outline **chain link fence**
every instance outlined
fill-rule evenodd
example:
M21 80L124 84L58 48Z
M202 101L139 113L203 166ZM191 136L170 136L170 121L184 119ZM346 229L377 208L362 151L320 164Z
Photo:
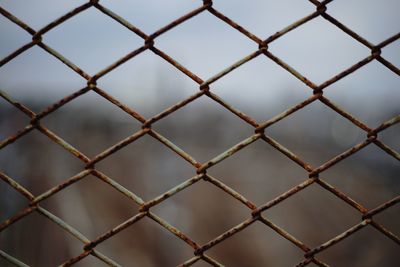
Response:
M2 91L0 96L27 116L31 120L28 125L13 135L0 142L0 149L13 145L15 141L36 129L85 164L85 168L75 175L47 191L37 195L33 194L0 169L0 178L29 201L29 205L0 224L0 233L19 220L34 213L46 217L82 243L81 253L61 264L61 266L72 266L91 254L109 266L121 266L116 259L112 259L98 250L97 246L115 235L123 233L125 229L147 217L160 225L183 241L193 249L193 257L180 264L180 266L189 266L199 262L205 262L213 266L223 266L224 263L208 255L208 250L238 233L258 221L295 245L304 253L304 259L296 266L306 266L312 263L318 266L329 266L329 262L324 262L318 258L320 253L334 246L368 225L376 229L399 246L400 238L375 219L377 215L400 202L400 196L395 197L372 209L368 209L323 179L322 174L333 166L368 146L376 146L397 160L400 160L400 154L379 139L380 133L399 122L400 114L384 122L375 128L371 128L351 114L324 96L324 90L341 79L351 74L372 61L377 61L387 68L395 75L400 75L400 70L381 55L381 49L400 39L400 32L376 45L362 37L329 14L328 5L332 0L319 1L309 0L316 7L314 12L277 32L266 39L260 38L214 8L212 0L204 0L202 5L149 35L144 32L101 4L98 0L92 0L74 9L37 31L6 10L0 7L0 13L32 36L32 41L22 46L0 61L0 68L34 46L38 46L74 71L87 81L87 86L59 100L37 114ZM252 53L211 77L204 80L163 51L157 48L157 37L203 12L208 12L257 44L259 48ZM98 87L95 81L147 50L151 51L198 84L198 92L166 109L160 113L148 119L115 98L108 92ZM256 57L264 57L273 61L311 89L313 93L310 97L262 123L240 111L213 92L212 87L213 83ZM269 51L268 45L293 30L318 17L321 17L350 36L357 42L370 49L371 54L333 77L318 85L308 79L285 62ZM91 76L61 54L46 44L45 37L48 32L90 7L98 10L144 40L143 46L131 52L96 74ZM208 97L254 128L254 134L219 155L204 162L199 162L157 131L152 129L152 125L192 102L197 100L201 97ZM95 156L90 158L43 125L40 121L58 109L90 91L96 93L128 114L142 125L141 129ZM312 166L281 144L266 134L266 130L276 123L316 101L319 101L363 131L365 135L365 140L318 166ZM96 164L128 145L146 135L158 141L193 166L193 177L150 200L145 201L96 168ZM257 140L262 140L307 171L309 175L303 182L264 204L258 206L238 192L207 173L208 169L237 153ZM136 215L92 240L88 239L76 229L46 209L40 203L89 175L93 175L118 191L140 206ZM153 212L152 208L160 204L179 192L192 186L200 180L207 182L221 189L221 194L226 194L248 207L248 219L203 244L199 244L190 237ZM358 210L360 217L359 223L333 238L315 247L310 247L287 231L263 216L264 212L313 184L318 185L321 190L326 190L341 200L343 204ZM17 266L29 266L5 251L0 251L0 257Z

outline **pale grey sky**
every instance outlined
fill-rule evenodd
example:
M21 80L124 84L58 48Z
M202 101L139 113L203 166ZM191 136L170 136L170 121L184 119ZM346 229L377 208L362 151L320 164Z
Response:
M257 45L246 37L209 13L204 12L157 38L154 44L203 79L207 79L257 49ZM316 83L321 83L370 54L368 49L322 18L316 18L272 43L269 50ZM43 41L92 75L143 44L143 40L94 8L90 8L59 26L44 35ZM101 87L127 104L138 105L145 102L150 105L157 103L159 97L178 95L177 100L196 92L198 88L196 84L153 53L146 51L118 68L97 82ZM288 96L293 96L293 104L310 95L312 91L265 56L260 56L213 84L211 88L216 93L245 111L251 112L249 107L257 104L274 105ZM34 47L0 68L0 89L19 99L35 98L46 99L50 103L84 86L86 81L38 47ZM214 0L214 7L261 38L266 38L279 30L314 11L316 7L306 0L266 1ZM326 94L343 106L350 109L367 104L382 108L386 105L400 103L400 78L379 63L373 62L327 89ZM327 12L371 42L376 44L400 31L400 2L396 0L336 0L329 4ZM181 0L121 1L101 0L101 4L109 8L149 34L178 17L201 5L203 1L187 1ZM87 1L19 0L1 0L0 5L37 30L68 11ZM0 15L0 32L1 36L0 57L4 57L30 40L30 35ZM400 40L382 49L382 55L400 68Z

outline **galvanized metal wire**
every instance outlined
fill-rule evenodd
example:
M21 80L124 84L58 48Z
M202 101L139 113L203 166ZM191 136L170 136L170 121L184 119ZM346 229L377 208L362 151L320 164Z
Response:
M85 163L85 168L62 183L38 195L33 194L13 179L0 170L0 179L30 201L29 205L0 224L0 232L19 220L33 213L37 213L49 219L83 244L81 253L61 264L61 266L73 265L89 255L96 257L109 266L120 266L117 259L111 259L97 249L98 245L146 217L154 221L182 240L193 249L193 257L179 265L188 267L198 261L203 261L215 266L224 265L206 254L209 249L230 238L257 221L262 223L299 248L304 254L304 259L296 266L307 266L310 262L320 266L330 266L317 258L319 253L328 249L368 225L372 226L385 236L400 246L400 238L375 219L376 215L399 203L400 195L372 209L368 209L323 179L324 171L368 146L375 145L397 160L400 160L400 154L379 139L379 133L400 122L400 114L373 129L323 95L324 91L333 84L373 61L379 62L396 75L400 75L400 69L381 55L381 49L399 39L400 32L375 45L362 37L329 14L328 5L332 0L319 1L309 0L315 7L315 11L272 35L267 38L258 37L213 7L213 0L204 0L199 7L180 17L151 34L147 34L104 6L97 0L92 0L65 14L41 29L35 30L0 6L0 13L32 36L32 40L1 60L0 68L31 48L37 46L56 58L74 71L87 81L86 86L52 104L37 114L21 103L16 101L0 90L0 96L30 118L30 123L19 131L0 142L0 149L4 148L35 129ZM206 80L201 78L157 47L157 38L177 26L204 12L209 13L258 44L259 48L247 56ZM115 98L95 83L99 79L146 50L150 51L175 67L198 84L199 91L182 101L174 104L160 113L148 119ZM276 63L312 90L311 96L281 113L261 123L237 109L213 92L212 84L237 68L259 56L264 56ZM314 83L281 59L269 51L268 45L296 28L318 17L323 18L369 49L371 54L319 85ZM90 8L97 9L143 39L144 44L92 76L45 43L46 33L85 10ZM219 155L204 162L199 162L154 129L152 125L201 97L208 97L253 127L255 133ZM61 107L89 92L94 92L121 109L142 124L142 129L120 141L94 157L90 158L43 125L41 120ZM96 164L145 135L149 135L173 151L193 166L193 177L189 179L149 201L145 201L96 168ZM275 198L260 206L256 205L215 177L207 174L207 169L217 164L248 146L257 140L263 140L307 171L309 175L304 181ZM294 153L265 133L265 129L316 101L319 101L346 119L365 133L365 140L319 166L312 166ZM249 208L248 219L216 237L204 244L200 244L153 212L151 208L167 200L175 194L191 186L201 180L207 181ZM136 215L94 239L90 240L64 221L41 206L42 201L51 197L64 189L90 175L94 175L140 206ZM316 184L359 212L360 222L333 238L315 247L310 247L279 226L264 217L262 213L311 185ZM0 251L0 256L16 266L29 266L5 251Z

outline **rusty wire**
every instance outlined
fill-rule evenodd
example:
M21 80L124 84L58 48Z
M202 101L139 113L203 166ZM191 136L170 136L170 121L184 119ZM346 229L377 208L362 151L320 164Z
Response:
M305 266L312 262L319 266L330 266L317 258L318 254L346 238L369 224L400 246L400 238L375 220L374 216L400 202L400 195L369 210L327 182L321 177L324 171L367 146L374 144L399 161L400 154L377 138L380 132L400 122L400 115L382 123L376 128L371 128L351 114L341 108L323 95L325 89L336 82L374 60L379 62L397 75L400 75L400 70L381 55L381 49L400 38L400 32L375 45L362 37L327 13L328 4L333 0L318 1L308 0L317 8L314 12L286 27L265 39L256 36L214 8L212 0L204 0L202 5L151 34L147 34L110 10L100 4L98 0L91 0L60 17L37 31L1 7L0 13L5 17L22 28L32 36L32 41L24 45L0 61L0 68L31 47L38 46L59 60L87 81L87 86L63 98L37 113L0 91L0 96L30 118L30 123L20 131L0 142L0 149L11 144L35 128L86 164L85 169L56 186L36 196L0 170L0 178L27 199L30 203L27 207L6 220L0 223L0 232L19 220L34 212L46 217L77 239L82 243L82 252L59 266L70 266L91 254L110 266L120 266L117 262L97 250L96 246L147 216L185 242L193 249L194 256L179 266L189 266L200 260L215 266L224 266L220 262L207 255L207 251L217 244L231 237L258 220L295 245L304 252L304 260L296 266ZM179 63L174 59L156 47L157 37L203 12L208 12L258 44L259 49L208 79L204 80ZM150 50L179 70L199 85L199 91L186 99L177 103L151 118L147 119L97 86L95 81L146 50ZM310 97L262 123L258 123L252 118L227 103L210 89L213 83L242 65L261 55L265 56L275 62L310 88L313 92ZM371 54L318 86L268 50L268 44L317 17L323 18L369 49ZM88 8L97 9L143 39L144 44L97 73L91 76L55 50L45 44L43 39L46 33ZM153 124L202 96L208 97L239 117L254 128L254 134L217 156L203 163L199 162L152 128ZM89 91L94 92L120 108L142 124L142 129L124 139L92 158L88 157L41 124L41 120L51 113ZM146 202L97 169L95 164L145 135L149 135L166 146L193 166L194 176L157 197ZM216 178L207 174L207 169L229 157L259 139L264 141L296 163L309 173L309 177L301 183L259 207ZM365 132L365 140L317 167L313 167L265 133L267 128L315 101L319 101ZM249 208L249 218L201 246L188 236L151 211L151 208L199 181L204 180L216 186ZM40 202L51 197L65 188L83 179L90 173L114 188L140 206L136 215L93 240L89 240L77 230L50 212L40 206ZM344 232L314 248L309 247L282 228L263 217L263 212L299 192L314 183L335 195L360 213L360 222ZM16 258L0 250L0 256L17 266L29 266Z

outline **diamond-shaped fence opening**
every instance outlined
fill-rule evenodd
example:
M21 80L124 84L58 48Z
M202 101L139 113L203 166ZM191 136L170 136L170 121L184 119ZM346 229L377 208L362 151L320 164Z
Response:
M275 13L271 2L245 3L204 0L179 5L176 1L146 4L92 0L71 8L70 2L54 7L54 14L41 2L24 10L21 3L0 5L2 45L0 64L0 212L0 266L7 266L254 266L398 266L400 245L397 205L400 201L398 175L400 171L398 145L399 102L398 29L398 17L388 18L400 6L392 1L385 28L364 21L366 16L373 16L375 22L383 15L364 3L362 8L351 8L332 0L305 0L296 12L280 5ZM167 74L153 62L135 60L149 55L185 76L185 83L174 71ZM261 59L269 64L256 64L242 73L235 71ZM367 71L369 66L377 66L385 71L385 76ZM256 14L267 8L267 19L257 20ZM42 66L43 54L56 67ZM361 27L359 22L346 24L353 17L366 22ZM281 69L282 75L268 69L268 65ZM21 31L32 39L24 42ZM264 32L276 32L269 36L260 36ZM324 77L317 84L314 77ZM350 77L361 75L353 82Z

